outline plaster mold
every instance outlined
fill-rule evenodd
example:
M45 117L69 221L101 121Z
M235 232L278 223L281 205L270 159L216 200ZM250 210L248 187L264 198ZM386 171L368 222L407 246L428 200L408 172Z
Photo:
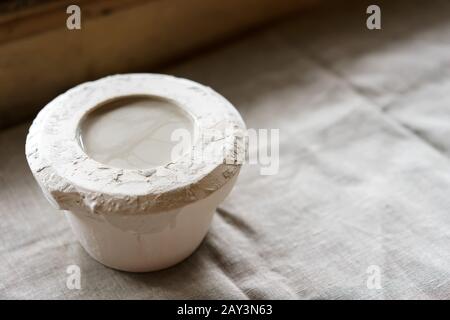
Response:
M168 267L182 260L194 251L206 234L215 209L231 190L240 171L240 164L226 161L241 156L244 151L242 135L245 125L238 112L227 100L211 89L191 81L160 74L127 74L107 77L99 80L82 84L57 97L41 110L30 128L26 144L26 156L33 174L50 203L58 209L65 211L73 230L83 246L95 259L113 268L131 271L149 271ZM113 167L96 161L88 156L79 143L79 127L85 116L99 106L115 99L130 96L156 96L172 101L193 118L197 138L208 134L208 130L217 129L222 135L216 139L195 139L191 150L175 161L151 169L126 169ZM203 157L192 157L193 151L203 149ZM204 161L213 158L220 154L224 161Z

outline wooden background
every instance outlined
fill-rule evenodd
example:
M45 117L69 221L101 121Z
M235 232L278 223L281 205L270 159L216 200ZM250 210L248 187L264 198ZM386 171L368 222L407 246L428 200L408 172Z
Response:
M47 102L74 85L110 74L130 72L149 72L161 65L254 27L267 22L288 15L316 1L312 0L148 0L109 0L87 1L48 0L44 1L9 1L0 5L0 129L28 119L35 115ZM71 4L78 4L81 9L82 30L67 30L66 25L66 7Z

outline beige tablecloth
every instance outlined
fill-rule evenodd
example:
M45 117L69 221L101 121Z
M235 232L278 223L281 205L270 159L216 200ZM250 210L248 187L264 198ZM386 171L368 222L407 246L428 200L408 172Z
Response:
M111 270L92 260L77 243L62 214L51 208L40 192L27 167L24 155L24 140L29 123L0 133L0 298L60 298L67 299L90 298L342 298L450 298L450 1L395 1L378 2L382 10L382 30L370 31L365 28L365 7L361 4L310 10L292 19L196 57L163 71L192 79L213 87L236 105L250 128L280 128L280 169L277 175L261 176L256 165L245 166L236 187L217 212L208 235L199 249L182 264L164 271L147 274L132 274ZM81 267L81 290L68 290L66 267L75 263ZM367 284L371 265L380 271L380 289Z

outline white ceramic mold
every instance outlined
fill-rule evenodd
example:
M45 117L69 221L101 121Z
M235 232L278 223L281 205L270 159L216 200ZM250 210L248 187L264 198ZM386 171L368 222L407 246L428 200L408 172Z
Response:
M26 156L33 174L50 203L65 213L75 234L84 248L93 258L110 267L127 271L140 272L157 270L169 267L188 257L199 245L207 232L217 205L227 196L236 181L240 168L240 161L234 163L228 159L240 159L244 151L243 136L245 125L236 109L225 99L213 90L192 81L159 74L127 74L107 77L96 81L82 84L57 97L41 110L30 128L26 144ZM79 142L79 125L88 113L108 101L128 96L154 96L170 100L193 117L197 137L192 146L191 150L175 161L149 170L116 168L97 162L86 154ZM209 136L210 129L221 132L222 136L205 139L199 137ZM191 156L201 149L203 157ZM221 161L216 161L219 153Z

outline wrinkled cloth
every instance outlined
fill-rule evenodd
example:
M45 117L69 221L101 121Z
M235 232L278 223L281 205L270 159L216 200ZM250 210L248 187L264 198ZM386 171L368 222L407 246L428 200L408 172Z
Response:
M346 6L335 4L300 13L295 17L189 59L162 72L188 78L210 86L230 100L241 113L249 128L280 128L280 154L279 173L263 177L257 165L245 165L233 191L217 210L209 233L197 251L182 263L169 269L153 273L137 274L115 271L96 262L80 247L62 213L53 209L41 193L26 164L23 147L29 123L0 132L0 298L51 299L202 299L277 299L450 299L450 18L450 1L406 1L379 2L382 12L382 30L367 30L364 4L356 3ZM68 265L81 266L81 290L71 290L66 286ZM370 286L373 270L378 271L379 286Z

